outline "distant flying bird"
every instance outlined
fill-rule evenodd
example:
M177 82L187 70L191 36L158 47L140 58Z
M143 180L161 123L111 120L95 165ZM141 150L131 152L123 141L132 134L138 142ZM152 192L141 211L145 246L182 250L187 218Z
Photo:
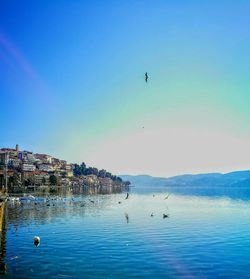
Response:
M128 199L129 198L129 194L128 192L125 199Z
M149 77L147 71L145 74L145 81L147 82Z

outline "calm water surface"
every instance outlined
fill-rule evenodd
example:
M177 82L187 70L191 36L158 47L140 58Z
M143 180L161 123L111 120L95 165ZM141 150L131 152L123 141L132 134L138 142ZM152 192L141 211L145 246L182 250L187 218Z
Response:
M139 191L135 188L130 194L129 198L125 201L125 194L116 194L88 196L75 196L73 201L70 196L66 200L51 201L49 207L46 202L28 203L22 206L18 205L8 204L5 229L2 236L1 247L2 265L6 264L7 270L4 277L9 278L250 278L250 194L248 190L231 189L222 191L194 189L188 191L166 189ZM35 247L32 240L35 235L39 235L41 239L40 245ZM164 213L169 214L169 218L163 218ZM164 198L171 193L168 199Z

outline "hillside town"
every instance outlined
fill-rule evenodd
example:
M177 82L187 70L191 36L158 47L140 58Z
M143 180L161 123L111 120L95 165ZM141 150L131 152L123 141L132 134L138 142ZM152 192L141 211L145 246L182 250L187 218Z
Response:
M18 143L15 148L0 148L0 185L1 189L9 190L7 192L22 192L28 190L32 190L47 189L53 187L66 187L71 188L75 186L87 186L89 187L94 186L128 186L130 182L125 182L120 178L111 174L105 170L99 170L96 168L90 167L86 167L85 162L80 165L67 163L67 161L59 159L47 154L34 153L26 150L20 151Z

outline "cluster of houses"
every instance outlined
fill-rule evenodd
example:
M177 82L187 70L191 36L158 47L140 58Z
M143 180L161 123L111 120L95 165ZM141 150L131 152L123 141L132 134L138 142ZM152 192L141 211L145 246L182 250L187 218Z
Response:
M18 145L16 145L16 148L0 148L0 186L2 187L6 184L8 184L8 180L11 180L11 178L16 177L20 179L19 183L23 184L26 181L31 184L36 185L49 185L50 181L49 179L51 175L55 176L59 179L61 184L67 184L71 183L71 177L73 177L73 164L69 164L64 160L58 159L46 154L42 154L34 153L30 151L20 151Z

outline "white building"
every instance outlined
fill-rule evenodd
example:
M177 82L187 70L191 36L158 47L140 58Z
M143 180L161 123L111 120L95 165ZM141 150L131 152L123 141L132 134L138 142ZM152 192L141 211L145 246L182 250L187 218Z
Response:
M22 166L22 170L25 171L33 171L37 168L33 165L31 164L23 164Z
M54 171L54 169L51 165L45 164L40 164L38 167L40 171L46 171L47 172Z

